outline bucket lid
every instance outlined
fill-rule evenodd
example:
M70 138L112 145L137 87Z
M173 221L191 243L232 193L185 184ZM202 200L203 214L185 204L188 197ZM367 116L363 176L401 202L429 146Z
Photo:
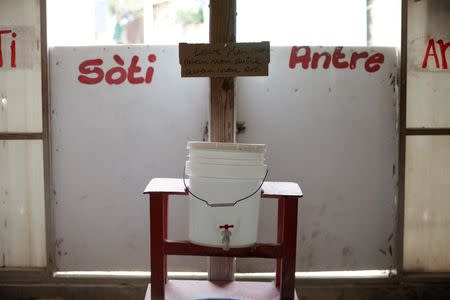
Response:
M240 152L263 153L266 151L266 144L254 144L234 143L230 143L208 142L204 142L190 141L187 145L187 149L208 150L231 151Z

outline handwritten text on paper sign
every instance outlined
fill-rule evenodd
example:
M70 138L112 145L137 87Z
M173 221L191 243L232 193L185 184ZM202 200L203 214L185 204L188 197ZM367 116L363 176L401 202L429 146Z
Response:
M181 66L181 77L225 77L248 76L268 76L268 64L270 60L270 42L262 42L260 43L230 43L208 44L193 44L179 43L179 58Z

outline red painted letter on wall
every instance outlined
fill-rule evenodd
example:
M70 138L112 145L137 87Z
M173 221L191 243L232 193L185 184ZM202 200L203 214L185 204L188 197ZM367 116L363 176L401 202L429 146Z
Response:
M85 84L96 84L102 81L104 74L103 70L100 68L94 66L99 66L103 64L103 60L101 59L93 59L91 60L87 60L83 62L79 65L79 72L82 74L86 74L84 75L80 75L78 77L78 81ZM95 74L97 75L93 77L85 76L91 74Z
M450 42L446 43L441 39L437 41L438 44L441 52L442 66L443 69L448 69L448 66L446 56L446 51L449 46L450 48Z
M430 39L428 42L428 44L424 58L422 65L423 70L424 69L427 68L428 60L430 56L434 56L436 67L438 70L439 68L439 60L436 52L435 43L434 39Z
M295 47L292 47L290 56L289 65L290 68L293 69L295 68L296 64L301 63L302 67L305 69L309 68L309 64L311 59L311 51L310 47L306 46L298 47L293 46ZM302 49L306 50L305 51L304 55L298 56L298 52Z

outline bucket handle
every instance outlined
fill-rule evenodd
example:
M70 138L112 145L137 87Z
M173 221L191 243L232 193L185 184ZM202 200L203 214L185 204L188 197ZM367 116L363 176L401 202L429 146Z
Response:
M190 191L189 187L186 184L185 172L185 168L184 167L183 176L183 183L185 187L185 190L191 195L197 199L207 204L208 206L213 207L232 207L236 205L236 204L249 198L256 194L261 188L265 181L267 177L268 173L268 169L266 169L266 172L264 177L261 183L257 189L254 192L247 196L237 200L231 203L210 203L206 200L202 198L199 197Z

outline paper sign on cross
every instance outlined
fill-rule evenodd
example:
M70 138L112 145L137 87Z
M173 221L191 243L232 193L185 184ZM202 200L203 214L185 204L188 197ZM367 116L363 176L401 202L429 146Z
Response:
M179 56L181 67L181 77L226 77L249 76L268 76L268 64L270 60L270 42L262 42L260 43L227 43L205 44L193 44L179 43Z

